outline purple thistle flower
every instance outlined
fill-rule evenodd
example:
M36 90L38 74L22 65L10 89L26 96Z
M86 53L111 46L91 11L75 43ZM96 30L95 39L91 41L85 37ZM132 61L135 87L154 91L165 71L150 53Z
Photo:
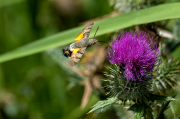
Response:
M110 41L112 42L112 44L111 48L108 48L107 56L108 60L112 63L117 64L120 66L124 73L125 78L129 81L130 80L135 81L138 79L139 81L143 81L140 79L144 76L148 77L149 76L148 74L152 73L153 70L159 60L160 52L158 47L157 49L157 45L152 46L152 39L144 32L135 32L131 31L130 33L125 33L120 36L120 34L114 41Z

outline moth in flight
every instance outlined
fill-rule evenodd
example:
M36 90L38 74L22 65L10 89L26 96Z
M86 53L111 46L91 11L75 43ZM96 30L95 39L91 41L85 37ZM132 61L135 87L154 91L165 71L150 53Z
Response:
M75 40L76 40L76 42L69 45L69 46L62 50L63 51L63 55L67 57L71 57L69 59L69 62L72 67L78 63L84 53L86 49L99 42L95 39L88 39L90 32L94 24L94 22L89 22L91 23L88 23L82 31L77 37ZM97 31L99 27L98 27L96 31L97 33Z

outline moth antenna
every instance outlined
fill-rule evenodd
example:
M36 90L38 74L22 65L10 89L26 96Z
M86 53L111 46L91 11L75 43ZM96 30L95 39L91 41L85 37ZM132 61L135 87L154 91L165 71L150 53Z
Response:
M103 41L99 41L97 42L102 42L107 43L110 48L112 47L108 44L108 42Z
M94 35L94 39L95 37L95 36L99 28L99 26L98 26Z

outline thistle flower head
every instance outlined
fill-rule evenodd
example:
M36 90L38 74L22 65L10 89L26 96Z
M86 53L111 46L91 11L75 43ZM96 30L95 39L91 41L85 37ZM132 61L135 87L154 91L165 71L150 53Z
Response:
M108 49L107 53L107 57L110 62L116 64L120 66L124 73L124 77L128 80L136 81L138 79L139 81L143 81L140 79L144 76L146 77L150 76L148 74L152 72L157 63L155 62L159 61L160 52L156 45L152 46L152 39L144 32L135 32L131 31L130 33L125 33L120 36L120 34L113 42L112 40L112 44L111 48Z

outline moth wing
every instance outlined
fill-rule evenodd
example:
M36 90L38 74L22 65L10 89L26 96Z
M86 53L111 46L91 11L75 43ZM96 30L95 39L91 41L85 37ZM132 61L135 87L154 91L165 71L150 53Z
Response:
M82 31L83 35L83 38L88 38L91 30L94 24L94 22L89 22L91 23L88 23Z
M72 55L76 54L80 49L81 48L76 48L78 49L74 49L72 53Z
M91 30L94 24L94 22L89 22L91 23L88 23L82 31L77 37L75 40L78 41L82 39L83 38L88 38Z
M75 54L70 57L69 62L72 67L78 63L84 53L86 49L86 47L82 47L84 48L80 48Z
M75 40L78 41L82 39L83 37L83 33L81 32L77 37Z

